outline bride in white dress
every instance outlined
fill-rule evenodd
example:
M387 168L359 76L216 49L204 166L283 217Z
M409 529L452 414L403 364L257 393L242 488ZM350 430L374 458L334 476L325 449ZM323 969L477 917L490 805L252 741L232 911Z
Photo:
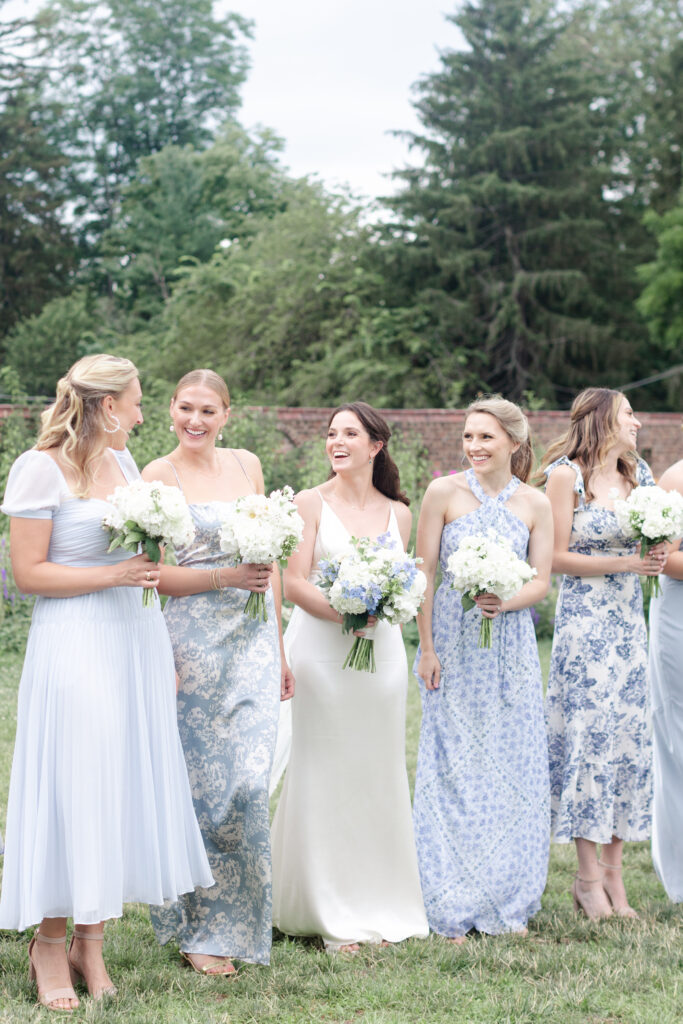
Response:
M341 631L341 618L316 585L320 578L318 562L345 547L352 535L375 537L387 531L406 547L412 518L400 489L398 471L386 448L391 433L382 417L366 403L352 403L334 411L328 429L327 450L333 476L320 487L301 492L295 499L305 523L304 540L285 571L285 595L296 604L285 639L289 663L298 682L292 705L292 746L289 764L272 829L273 889L273 924L286 934L320 936L329 951L357 951L359 942L394 942L428 933L419 880L405 760L405 720L408 671L400 627L378 622L375 634L376 674L341 669L354 638Z

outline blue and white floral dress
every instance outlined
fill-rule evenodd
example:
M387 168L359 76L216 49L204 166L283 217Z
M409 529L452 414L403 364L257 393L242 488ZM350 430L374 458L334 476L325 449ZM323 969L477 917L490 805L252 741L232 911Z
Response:
M494 499L485 494L471 469L465 478L480 507L444 525L439 553L443 579L435 595L433 614L433 639L442 670L439 689L427 690L421 680L422 718L413 816L424 901L431 930L450 937L462 936L472 929L491 934L522 930L539 907L546 880L549 851L548 755L543 712L542 678L530 609L503 613L492 621L492 648L478 648L481 614L476 608L463 613L460 592L452 589L446 562L465 537L492 529L510 540L518 557L527 557L529 530L506 505L521 483L515 476Z
M567 843L578 837L601 843L609 843L613 836L632 841L646 839L650 836L652 792L652 751L648 701L647 666L647 637L640 580L636 573L617 573L595 576L563 576L558 600L546 705L550 759L552 836L555 842ZM547 476L559 465L570 465L576 476L574 490L578 497L568 551L586 555L629 556L637 547L620 529L614 512L594 502L586 503L584 482L579 466L564 456L547 467ZM654 483L647 463L639 459L636 478L641 486Z
M249 591L230 587L167 600L165 613L180 681L178 697L178 723L197 815L216 885L209 889L200 888L180 898L174 906L152 910L152 920L158 940L164 943L175 937L184 952L223 956L264 964L269 963L272 931L272 900L269 801L268 787L276 736L280 697L280 656L278 626L272 588L266 594L268 621L253 620L243 613ZM219 548L219 530L224 501L189 504L196 532L193 543L176 551L177 564L204 569L235 564Z

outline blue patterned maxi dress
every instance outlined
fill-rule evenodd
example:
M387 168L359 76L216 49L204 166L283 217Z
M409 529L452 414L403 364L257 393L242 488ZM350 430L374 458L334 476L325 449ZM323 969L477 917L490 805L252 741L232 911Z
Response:
M647 669L647 637L640 580L636 573L618 573L595 576L563 576L558 600L546 703L550 757L552 838L557 843L568 843L577 837L608 844L614 835L624 840L644 840L650 836L652 793L652 748L649 719ZM547 467L547 476L559 465L570 465L576 476L574 491L578 496L568 550L585 555L627 556L636 550L636 544L624 535L613 511L585 499L585 489L580 467L564 456ZM636 478L641 486L654 483L647 463L639 459Z
M181 682L178 697L178 723L199 824L216 884L210 889L199 888L163 910L152 909L152 921L160 943L176 938L182 951L226 956L263 964L269 963L272 930L270 829L268 786L278 723L280 688L280 656L277 623L272 590L267 591L268 622L254 621L242 612L249 592L231 587L168 600L164 610ZM189 505L197 533L191 546L176 551L177 564L204 569L233 564L218 546L221 501Z
M445 563L464 537L492 529L510 540L518 556L526 559L529 529L506 505L521 481L514 477L494 499L486 495L471 469L465 477L480 507L444 525L439 553L443 579L434 597L433 638L442 671L439 689L428 691L421 680L422 718L414 803L414 823L423 893L430 928L440 934L456 938L473 929L492 934L521 930L539 907L546 880L549 850L548 759L542 700L542 682L534 629L529 609L501 614L492 622L492 648L478 648L481 613L475 608L463 614L461 592L452 590Z

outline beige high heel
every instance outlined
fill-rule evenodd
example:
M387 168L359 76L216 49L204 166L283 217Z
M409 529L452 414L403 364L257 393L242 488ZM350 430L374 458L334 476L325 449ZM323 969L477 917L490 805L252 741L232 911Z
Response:
M629 904L626 898L626 905L616 905L609 892L605 887L603 878L603 889L611 905L614 912L618 917L632 919L638 919L639 915ZM601 868L621 873L621 865L613 865L599 860L598 863Z
M602 878L594 879L582 879L577 872L570 891L573 898L574 908L576 912L582 911L590 920L595 921L611 916L613 911L602 884ZM580 895L577 888L577 882L586 885L598 885L599 889L593 894L584 893Z
M99 932L86 932L76 927L74 927L67 954L67 958L71 975L72 983L75 985L79 979L86 986L91 997L95 1000L99 1000L107 996L113 997L118 994L116 987L113 984L96 990L92 990L87 979L81 970L73 962L71 958L72 947L75 939L80 939L98 941L102 942L104 937L103 931Z
M37 973L32 954L37 940L41 943L64 946L66 935L55 938L51 938L42 934L37 929L28 946L28 955L30 963L29 970L29 980L36 983L39 1004L54 1012L71 1013L79 1005L77 997L73 987L53 989L42 991L38 983ZM59 999L76 1000L76 1007L61 1007L51 1005Z

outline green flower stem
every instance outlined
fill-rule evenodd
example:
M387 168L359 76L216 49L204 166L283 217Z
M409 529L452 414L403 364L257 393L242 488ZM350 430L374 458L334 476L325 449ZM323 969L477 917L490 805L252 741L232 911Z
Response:
M492 619L482 616L479 638L478 648L491 648L492 644Z
M366 637L356 637L347 657L342 667L344 669L349 668L358 671L363 671L376 672L376 665L374 651L374 640Z
M244 613L250 618L254 620L259 620L263 622L268 621L268 617L265 598L265 594L257 592L252 592L247 601L244 608Z

